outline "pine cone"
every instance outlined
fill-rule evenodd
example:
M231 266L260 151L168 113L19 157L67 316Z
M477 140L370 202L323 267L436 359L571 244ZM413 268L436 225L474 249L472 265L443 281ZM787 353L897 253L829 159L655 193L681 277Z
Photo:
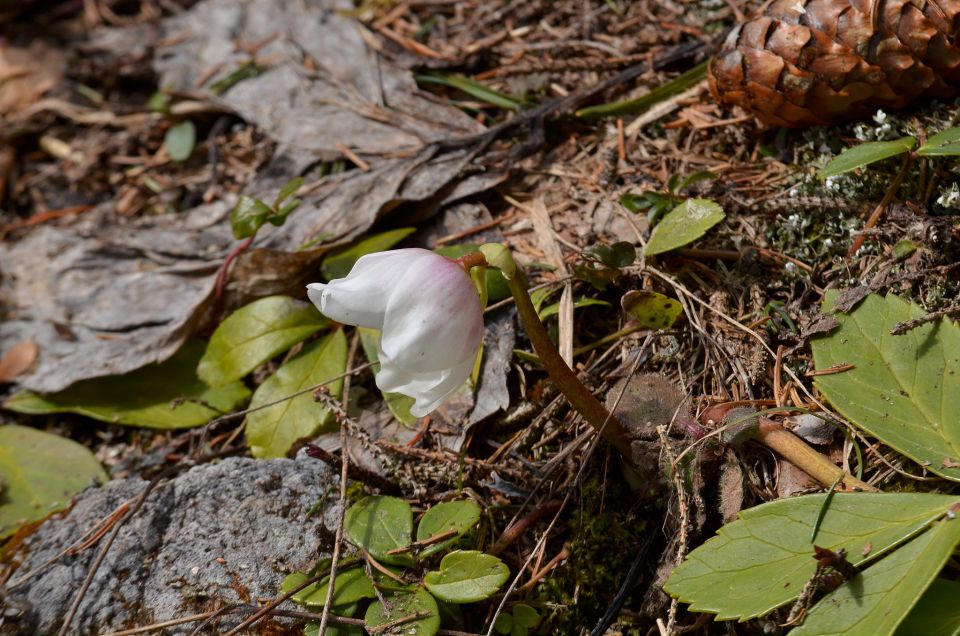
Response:
M762 16L739 25L729 34L719 54L711 62L708 76L711 92L720 103L741 106L765 123L790 127L829 124L868 116L878 109L892 110L903 108L919 98L953 98L960 90L960 0L776 0Z

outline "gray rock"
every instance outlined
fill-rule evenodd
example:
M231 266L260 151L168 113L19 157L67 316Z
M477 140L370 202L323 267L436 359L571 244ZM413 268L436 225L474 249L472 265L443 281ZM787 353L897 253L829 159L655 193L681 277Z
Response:
M139 512L124 525L97 573L71 625L70 634L106 633L203 612L234 602L252 603L276 596L286 573L309 568L327 546L337 519L336 500L337 477L323 464L314 460L259 460L233 458L193 468L152 493ZM126 479L84 492L63 518L49 520L27 540L19 556L23 561L2 592L5 610L0 618L0 634L44 635L56 633L102 544L63 558L19 584L17 580L50 561L121 505L138 497L148 483L139 479ZM237 617L225 616L222 623L203 633L218 633L237 623ZM165 630L165 634L188 634L198 625L191 623ZM308 519L307 512L325 497L329 505Z

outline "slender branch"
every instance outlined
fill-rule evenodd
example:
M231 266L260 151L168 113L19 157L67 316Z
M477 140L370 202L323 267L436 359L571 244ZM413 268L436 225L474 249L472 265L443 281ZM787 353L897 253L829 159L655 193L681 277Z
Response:
M582 382L562 358L551 340L534 307L526 288L518 274L506 276L507 282L522 322L533 347L544 368L570 403L584 418L594 428L630 461L632 461L631 436L619 420L611 416L609 412Z

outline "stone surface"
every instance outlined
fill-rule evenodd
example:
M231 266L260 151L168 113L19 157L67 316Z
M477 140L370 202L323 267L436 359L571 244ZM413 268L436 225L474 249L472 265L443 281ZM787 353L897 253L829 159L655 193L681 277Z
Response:
M230 603L252 603L275 596L286 573L310 567L327 546L337 519L336 502L337 479L323 463L311 459L259 461L246 458L229 458L218 463L197 466L153 492L139 512L124 525L96 575L72 624L71 634L106 633L199 613ZM138 497L148 482L127 478L81 494L69 514L48 521L26 541L20 556L24 562L8 581L2 595L4 610L0 623L0 634L46 635L56 633L102 544L73 555L62 558L17 586L18 579L48 562L124 503ZM228 616L204 633L224 632L238 619ZM164 634L188 634L198 625L191 623L165 630ZM308 519L308 510L325 498L330 504Z

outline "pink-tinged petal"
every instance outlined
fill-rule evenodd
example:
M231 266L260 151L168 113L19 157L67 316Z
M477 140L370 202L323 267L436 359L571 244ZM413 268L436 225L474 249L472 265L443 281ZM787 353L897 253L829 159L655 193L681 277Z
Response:
M433 258L419 260L411 266L407 276L400 280L387 301L381 346L386 355L398 365L416 371L425 371L456 366L475 353L482 339L483 323L478 294L469 276L456 264L441 256L431 254Z
M338 279L328 284L313 283L307 286L309 299L315 304L322 314L338 322L346 324L378 329L383 328L384 304L382 294L369 292L363 285L351 284L350 279Z

